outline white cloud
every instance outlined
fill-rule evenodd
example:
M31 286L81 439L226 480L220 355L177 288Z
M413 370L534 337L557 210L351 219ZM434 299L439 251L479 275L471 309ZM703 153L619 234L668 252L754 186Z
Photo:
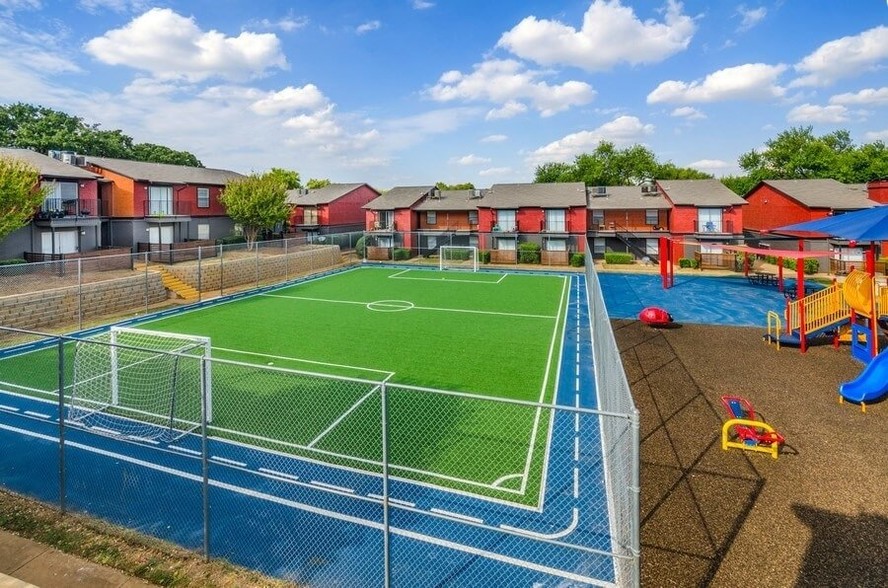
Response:
M412 0L412 7L416 10L423 10L431 8L435 6L435 3L431 2L427 0Z
M271 68L286 68L287 64L279 40L274 34L243 32L238 37L231 37L214 30L203 32L191 18L187 18L167 9L154 8L137 17L124 27L112 30L87 42L84 47L85 51L103 63L114 65L123 65L149 72L159 79L197 81L213 77L240 80L258 77Z
M620 63L639 64L660 62L687 48L696 28L693 18L682 13L682 4L673 0L668 0L663 22L639 19L632 7L623 6L619 0L594 0L585 14L580 30L559 21L542 19L530 16L502 35L497 45L521 57L543 65L569 65L592 71L607 70Z
M812 123L838 123L848 121L848 111L846 107L842 105L835 105L821 106L806 103L792 108L787 115L787 121L791 122Z
M502 134L492 134L494 135L489 135L482 138L479 142L486 143L492 143L503 142L507 140L509 136Z
M41 0L0 0L0 7L9 11L24 10L35 10L41 8Z
M300 16L288 15L277 20L273 20L266 18L250 21L247 25L248 28L259 28L267 30L273 30L277 29L289 33L304 28L310 23L310 19L306 16Z
M866 141L871 142L879 141L888 142L888 129L878 131L872 131L865 133L864 137Z
M378 20L374 20L363 23L356 27L355 32L359 35L365 34L365 33L380 29L383 24Z
M832 96L828 101L832 104L855 105L879 105L888 104L888 87L876 89L865 89L861 90L856 93L845 93Z
M550 84L540 79L545 72L528 69L516 60L488 60L474 66L473 72L465 74L455 70L446 72L440 76L438 83L426 92L432 99L443 102L455 100L474 101L487 101L504 106L512 102L528 101L542 116L549 116L572 107L589 103L594 99L595 92L588 83L576 81L568 81L561 84ZM513 104L510 108L516 108Z
M308 84L302 87L295 87L289 86L277 92L270 92L264 97L255 101L250 107L256 113L262 115L274 115L287 111L310 110L317 110L325 108L328 104L328 100L320 90L313 84Z
M698 120L707 118L706 115L697 109L689 106L683 106L675 109L671 112L671 116L688 120Z
M527 111L527 107L525 104L512 100L510 100L504 104L499 108L492 109L486 114L485 119L490 120L508 119L523 113Z
M630 145L639 142L654 132L654 126L650 124L643 124L636 116L621 116L590 131L582 131L568 135L560 139L535 150L528 156L527 161L532 164L536 164L554 161L567 161L584 152L592 151L602 141L609 141L618 146Z
M137 78L123 89L124 94L134 98L141 97L153 97L172 94L181 89L179 86L172 84L159 81L153 78Z
M804 75L790 83L791 87L804 87L808 86L819 87L828 86L840 79L857 76L865 72L874 70L888 58L888 26L878 26L854 36L849 36L828 42L822 45L795 65L795 70Z
M490 159L473 154L469 154L461 157L455 157L450 159L448 163L461 165L466 166L478 165L491 162Z
M483 177L494 176L502 176L512 173L512 167L491 167L479 171L478 175Z
M647 102L651 104L660 102L685 103L701 103L740 99L769 99L783 96L786 90L777 84L777 78L788 68L784 65L770 65L759 63L753 63L722 69L710 74L702 81L685 82L672 80L663 82L647 96Z
M741 23L738 28L739 31L746 31L752 28L761 22L767 15L767 10L765 7L761 7L753 9L748 8L744 5L737 6L737 15L741 17Z
M718 171L733 167L731 163L717 159L702 159L688 164L688 167L703 171Z
M135 11L145 9L149 3L144 0L79 0L78 6L82 9L93 14L98 14L103 11L110 10L114 12L121 13L131 10Z

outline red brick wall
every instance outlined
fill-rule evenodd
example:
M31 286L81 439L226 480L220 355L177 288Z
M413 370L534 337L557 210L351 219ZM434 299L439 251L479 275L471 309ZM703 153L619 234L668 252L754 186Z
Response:
M888 180L877 180L868 183L868 197L872 200L884 204L888 204Z
M365 211L360 208L379 196L378 192L366 185L362 186L348 193L335 201L328 204L319 206L319 224L326 225L359 224L365 217Z
M761 184L746 197L748 204L745 208L743 217L744 221L744 227L753 230L769 230L777 227L824 217L829 212L825 209L810 209L802 204L768 185Z

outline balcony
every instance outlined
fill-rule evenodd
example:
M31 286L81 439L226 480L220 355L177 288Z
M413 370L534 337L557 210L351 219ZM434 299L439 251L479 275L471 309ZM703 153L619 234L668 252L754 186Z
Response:
M143 202L143 216L147 218L152 217L160 218L174 216L190 216L194 207L194 202L173 201L168 199L148 199Z
M568 222L564 220L559 221L541 221L541 232L553 234L566 234L570 233L570 227Z
M396 223L389 221L383 220L374 222L372 226L371 231L376 232L386 232L390 233L397 230Z
M85 198L77 199L69 199L47 198L34 217L35 225L44 227L89 226L99 224L101 216L107 216L103 201Z
M508 226L507 224L495 223L492 225L490 231L496 233L496 232L507 233L517 233L521 230L519 221L515 221L515 225Z
M715 235L734 234L734 224L732 220L725 220L720 222L716 221L704 221L694 220L694 232L701 235Z

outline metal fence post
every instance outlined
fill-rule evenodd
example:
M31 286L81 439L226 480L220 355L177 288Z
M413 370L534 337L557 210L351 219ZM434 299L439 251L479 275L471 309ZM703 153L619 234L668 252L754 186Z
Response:
M289 281L289 263L290 261L288 255L288 240L283 238L284 249L285 271L285 281Z
M389 588L390 584L390 538L389 515L389 458L388 435L388 409L387 384L384 380L381 385L381 414L382 472L383 539L384 588Z
M83 304L82 271L82 259L78 257L77 262L78 284L78 329L83 330Z
M58 412L59 434L59 503L62 514L66 514L66 476L65 453L64 395L65 383L65 368L64 345L64 339L59 336L57 345L58 351Z
M223 244L220 243L219 248L219 257L220 267L219 271L220 281L220 297L224 295L224 254Z
M202 247L198 246L197 256L198 264L198 273L197 277L198 291L198 302L202 301Z
M148 267L149 253L146 251L144 255L145 277L145 311L147 315L149 308L149 271Z
M630 549L633 557L632 564L632 586L640 587L640 558L641 554L640 539L640 412L634 408L630 414L631 472L630 490L631 504L630 515L631 519L630 532Z
M201 450L202 472L202 496L203 518L203 544L204 556L208 560L210 556L210 520L209 497L209 471L208 448L208 418L209 396L209 385L210 379L208 375L211 368L205 355L200 358L201 372Z
M254 246L256 249L255 265L256 277L256 288L259 289L260 279L259 256L259 242L254 240Z

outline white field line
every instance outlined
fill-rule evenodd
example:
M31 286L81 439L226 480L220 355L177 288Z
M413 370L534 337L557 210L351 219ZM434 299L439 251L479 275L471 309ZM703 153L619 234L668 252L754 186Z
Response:
M394 375L394 372L344 364L340 364L302 359L292 357L275 355L229 348L217 347L213 346L212 349L224 352L254 356L269 359L275 359L297 363L302 363L330 367L349 369L360 371L373 372L390 376Z
M348 409L337 418L323 431L312 440L307 446L308 448L312 448L324 437L328 434L341 422L350 414L360 406L367 399L381 388L381 386L375 386Z
M523 495L526 491L531 464L537 436L542 408L537 407L529 446L525 464L520 492ZM542 404L544 400L553 358L555 351L555 345L558 339L559 323L557 319L550 342L544 377L539 396L538 403ZM563 280L563 286L557 315L556 319L561 317L564 310L565 300L565 294L569 285L569 278L565 277ZM550 442L551 440L552 428L550 425L549 430ZM547 464L544 464L544 472L546 468Z
M431 278L417 277L409 277L399 275L395 276L389 276L391 279L421 281L430 281L440 283L441 281L455 283L477 284L486 285L495 285L499 284L501 280L495 281L473 280L469 280L446 277Z
M560 318L557 316L516 313L510 313L491 311L465 309L445 308L414 306L413 309L440 312L448 312L499 316L525 318L555 319ZM258 294L262 296L282 298L339 304L345 304L366 306L373 304L373 301L369 302L364 302L326 299L308 297L265 294Z
M501 523L500 528L536 538L543 539L557 539L565 537L574 531L578 525L579 517L578 507L574 507L573 510L571 523L564 530L549 534L545 534L527 530Z
M0 386L3 386L9 394L16 395L27 398L34 398L26 395L17 394L4 387L9 387L34 393L58 397L58 390L54 389L50 391L30 387L5 381L0 381Z
M464 521L471 522L479 524L483 524L483 519L447 510L437 508L432 508L428 509L433 513L441 515L449 518L453 518Z
M441 547L447 548L566 579L598 586L611 587L615 584L579 574L503 555L467 545L445 540L400 528L390 527L390 533ZM383 531L383 526L380 522L366 520L359 517L333 511L253 490L210 479L209 484L214 487L260 500L351 523L379 531ZM199 484L203 482L202 477L175 469L83 444L69 441L66 445L105 457L126 462L187 480ZM44 440L58 443L59 438L27 430L0 424L0 429ZM594 551L603 555L612 557L611 553Z
M412 269L405 269L388 276L386 277L391 278L396 278L399 276L409 273Z

